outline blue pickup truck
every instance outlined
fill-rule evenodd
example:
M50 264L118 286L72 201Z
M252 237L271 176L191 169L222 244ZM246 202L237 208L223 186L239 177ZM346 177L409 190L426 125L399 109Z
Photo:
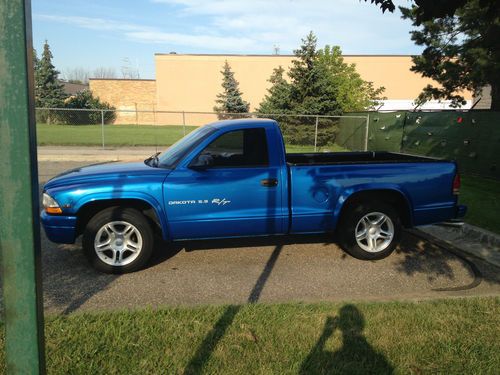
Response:
M152 253L155 234L167 241L197 239L320 233L336 233L339 244L354 257L369 260L381 259L392 253L399 241L402 228L445 221L464 216L466 207L456 204L460 181L455 162L388 152L305 153L287 154L278 123L268 119L242 119L217 122L198 128L162 153L151 156L143 162L97 164L68 171L52 179L44 186L42 220L48 238L55 243L73 243L80 234L84 251L93 266L102 272L115 273L132 272L145 266Z

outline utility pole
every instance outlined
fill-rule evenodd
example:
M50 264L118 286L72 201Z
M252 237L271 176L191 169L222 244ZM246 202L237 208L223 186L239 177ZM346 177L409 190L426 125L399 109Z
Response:
M1 273L3 280L6 366L8 374L45 374L43 319L42 288L41 278L38 173L36 153L36 136L33 88L33 54L31 28L31 8L29 0L0 0L0 245Z

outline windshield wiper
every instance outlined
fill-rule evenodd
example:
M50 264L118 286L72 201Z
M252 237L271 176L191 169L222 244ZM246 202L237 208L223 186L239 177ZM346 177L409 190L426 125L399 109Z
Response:
M144 161L147 165L155 167L157 167L159 162L158 155L161 154L161 151L159 151L149 157Z

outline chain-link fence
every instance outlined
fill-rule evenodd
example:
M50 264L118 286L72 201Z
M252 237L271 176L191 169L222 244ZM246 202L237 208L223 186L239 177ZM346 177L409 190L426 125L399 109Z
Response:
M144 146L167 147L197 127L219 120L219 115L213 112L163 111L105 110L38 108L36 112L38 145L62 145L111 147L128 146ZM368 115L338 116L293 115L248 113L229 113L223 115L223 119L252 118L270 118L277 121L284 136L287 152L359 151L367 149Z

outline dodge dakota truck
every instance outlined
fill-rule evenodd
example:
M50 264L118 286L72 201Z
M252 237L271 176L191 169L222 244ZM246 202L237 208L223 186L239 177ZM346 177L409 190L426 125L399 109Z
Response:
M254 236L323 233L332 233L344 250L359 259L374 260L388 256L398 244L403 228L445 221L464 216L467 207L456 204L460 181L455 162L388 152L286 153L282 135L276 121L268 119L241 119L217 122L198 128L160 154L155 154L142 162L98 164L70 170L48 181L44 187L41 218L47 237L55 243L73 243L81 234L83 249L91 264L101 272L122 273L135 271L145 266L152 253L155 239L167 241Z

